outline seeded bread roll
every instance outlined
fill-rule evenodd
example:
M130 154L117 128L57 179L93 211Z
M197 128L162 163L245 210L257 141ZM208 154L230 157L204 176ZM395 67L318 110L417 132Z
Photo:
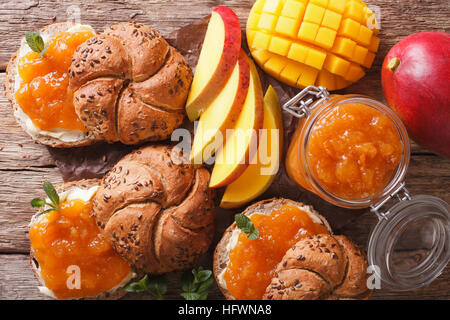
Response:
M263 299L272 300L302 300L331 299L335 300L346 299L368 299L372 293L367 287L367 262L361 250L345 237L328 235L323 234L305 238L296 243L285 255L275 270L275 275L265 292Z
M32 139L38 143L48 145L57 148L64 148L84 146L89 145L97 141L92 132L80 133L78 138L73 140L65 140L56 136L52 136L40 129L30 130L30 128L27 124L27 117L18 104L15 98L16 88L19 83L20 78L18 76L18 61L20 57L20 48L12 57L7 65L5 83L5 94L13 108L14 115L17 122L22 128ZM71 28L76 26L76 23L66 22L49 25L41 29L40 32L41 36L47 39L53 37L62 32L68 31ZM27 44L22 41L21 46L27 46Z
M210 173L205 168L195 168L187 159L183 158L177 149L162 145L158 146L146 146L127 155L117 163L113 169L104 177L93 201L93 214L104 235L111 243L117 252L123 256L136 270L158 274L185 269L192 266L202 254L206 252L213 238L215 209L214 198L214 190L208 188Z
M128 276L124 282L113 288L94 297L88 297L82 298L89 300L113 300L118 299L124 296L127 292L124 287L135 275L132 271ZM56 298L54 294L50 289L46 287L45 282L41 275L41 268L40 263L35 255L33 248L31 246L30 251L30 264L31 268L39 283L39 288L42 293L51 297ZM83 180L66 183L54 187L59 195L64 192L68 192L74 188L79 188L84 190L88 190L92 187L99 185L100 180L96 179L86 179L88 180ZM40 209L32 218L29 226L30 228L38 221L40 212L44 209Z
M74 100L75 110L89 131L93 132L96 138L112 143L118 141L127 144L134 144L146 141L166 140L176 128L181 125L184 118L184 106L192 79L192 71L183 56L166 42L159 32L145 25L133 22L115 24L103 33L93 37L77 48L69 71L70 85L74 92Z

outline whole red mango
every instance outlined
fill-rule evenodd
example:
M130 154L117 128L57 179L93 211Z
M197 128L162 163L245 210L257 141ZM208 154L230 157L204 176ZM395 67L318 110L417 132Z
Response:
M438 32L422 32L408 36L392 47L385 58L382 68L382 84L385 97L389 106L394 110L404 123L412 139L431 151L450 158L450 34Z

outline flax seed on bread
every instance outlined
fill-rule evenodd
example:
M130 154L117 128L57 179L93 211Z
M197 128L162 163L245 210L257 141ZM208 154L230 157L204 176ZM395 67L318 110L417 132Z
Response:
M176 49L170 46L158 31L140 23L128 22L114 25L80 45L75 52L69 71L70 86L74 91L74 102L75 110L86 127L98 138L111 143L119 141L125 144L134 144L146 141L156 141L168 139L175 128L181 126L184 116L184 106L192 79L192 71L185 59Z
M180 158L177 150L165 145L148 145L124 156L103 179L93 201L93 215L101 229L103 234L110 242L115 250L127 260L135 269L148 273L156 274L185 269L194 265L200 256L206 252L213 238L215 209L214 190L208 188L210 173L204 168L196 168L186 159Z

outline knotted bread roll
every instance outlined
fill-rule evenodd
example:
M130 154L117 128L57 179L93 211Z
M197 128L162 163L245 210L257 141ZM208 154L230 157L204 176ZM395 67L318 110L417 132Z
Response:
M275 270L275 275L265 292L263 299L274 300L305 300L328 299L368 299L372 293L367 287L367 262L364 255L360 249L344 236L335 236L323 234L321 235L309 236L299 241L291 248L287 252Z
M117 252L130 262L135 269L149 273L162 273L189 268L196 262L199 256L206 252L213 239L215 207L213 190L208 188L210 174L205 168L196 168L180 155L179 150L166 146L147 146L135 151L121 159L103 179L93 201L93 214L103 234L111 243Z
M184 106L192 79L192 71L183 56L174 48L169 45L159 32L145 25L131 22L115 25L88 40L77 48L69 69L70 85L74 92L74 104L76 112L88 130L93 132L98 139L103 139L110 143L120 141L125 144L134 144L144 141L165 140L182 123L184 116Z

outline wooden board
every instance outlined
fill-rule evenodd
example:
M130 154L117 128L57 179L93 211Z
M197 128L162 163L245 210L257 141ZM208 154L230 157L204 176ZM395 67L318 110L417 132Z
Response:
M28 265L28 253L29 249L27 227L32 212L29 201L36 193L40 194L42 181L48 179L56 183L62 182L60 174L46 147L33 143L15 122L2 87L0 96L0 299L40 299L44 298L36 288L37 284ZM4 83L4 71L10 57L16 50L21 37L29 30L36 30L45 25L55 22L67 20L66 10L71 5L78 5L82 12L81 22L100 30L111 24L132 19L148 24L158 29L166 36L177 28L209 14L214 7L223 3L233 9L240 18L243 27L253 1L208 1L204 0L152 1L145 0L121 1L101 1L91 5L79 0L57 5L53 1L43 0L39 1L31 0L10 1L0 0L0 33L2 37L2 45L0 49L0 82ZM370 0L367 4L379 6L381 14L381 46L373 67L363 79L345 91L365 94L382 101L384 100L380 83L380 67L384 56L392 45L410 33L422 31L449 31L450 27L448 18L450 13L448 0L423 1L411 0L394 1L386 0ZM450 161L432 154L413 143L411 162L406 182L411 194L430 194L450 202ZM384 289L378 290L374 293L374 299L450 299L450 267L447 267L441 276L427 288L406 292L391 292ZM361 245L365 247L371 229L378 219L372 214L368 212L356 218L352 223L334 232L345 234ZM167 298L180 299L180 273L168 274L169 286ZM224 298L215 286L209 295L214 300ZM143 299L152 297L146 295L129 295L125 298Z

